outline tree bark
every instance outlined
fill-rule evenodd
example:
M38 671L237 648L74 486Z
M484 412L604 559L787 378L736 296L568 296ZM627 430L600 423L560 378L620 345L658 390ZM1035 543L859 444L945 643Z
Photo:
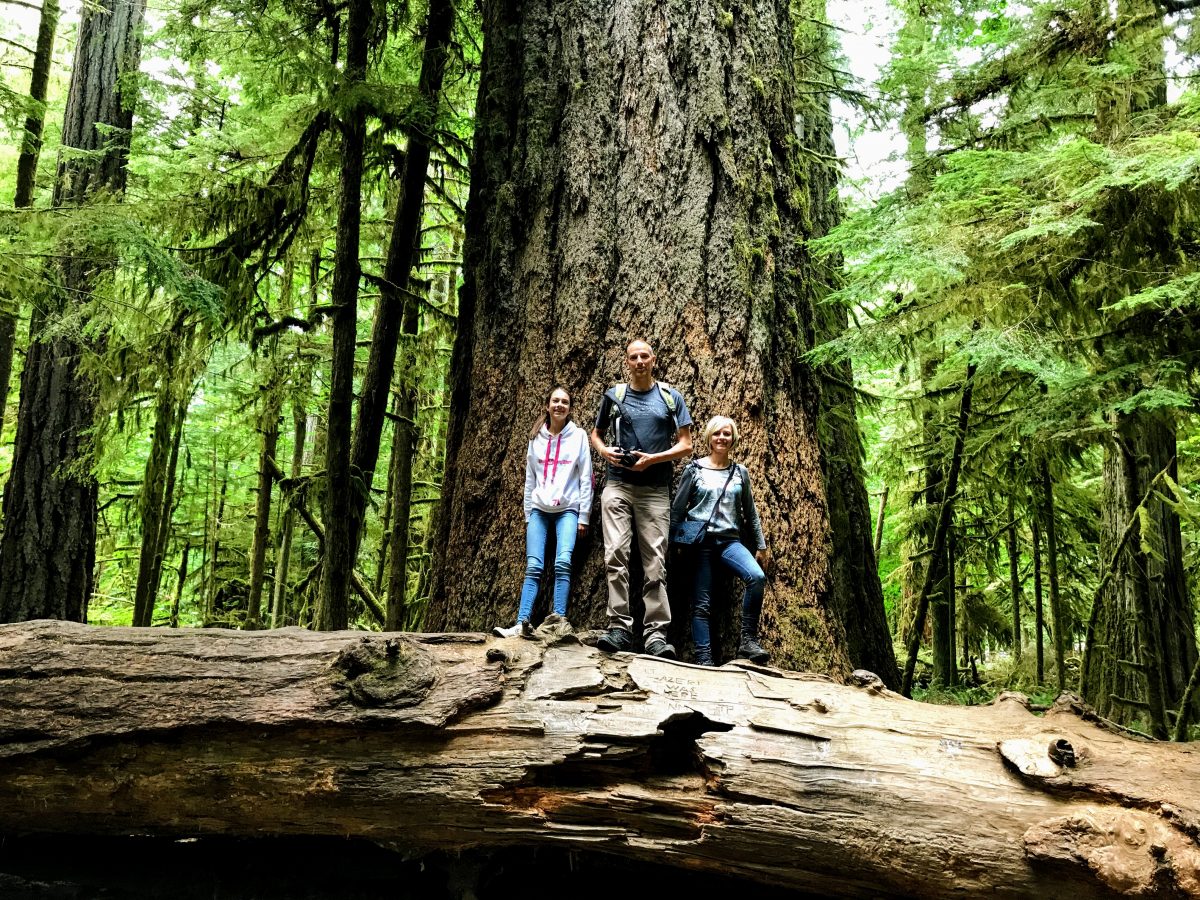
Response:
M59 285L30 325L32 338L22 375L21 394L11 472L3 503L4 534L0 542L0 622L43 617L84 621L93 578L97 493L87 432L94 424L95 389L80 369L86 349L75 329L53 330L60 312L89 296L105 254L86 251L59 261ZM65 156L59 163L53 205L83 205L100 189L119 196L125 188L127 157L134 102L123 90L136 82L144 0L117 3L103 0L83 7L62 134L62 146L88 152Z
M340 184L341 188L331 300L333 305L333 343L326 439L326 500L323 511L327 525L315 627L321 630L345 629L349 621L350 580L356 550L353 514L356 493L368 494L370 488L351 467L352 410L359 280L362 272L359 259L362 183L367 107L358 95L366 76L372 8L370 0L348 0L345 76L341 86L347 107L341 122Z
M751 666L708 669L630 654L609 657L575 642L498 641L478 635L380 635L190 630L91 629L67 623L39 622L1 627L0 833L363 835L411 850L525 846L596 849L665 866L738 873L748 881L836 896L1110 897L1116 893L1200 897L1200 751L1188 745L1145 743L1102 729L1066 694L1044 718L1031 715L1021 695L1006 694L990 708L918 705L886 690L871 673L858 673L854 686Z
M453 357L446 467L428 628L481 628L511 618L523 573L521 491L529 427L552 384L562 384L576 397L576 421L590 429L603 389L626 378L623 350L631 338L646 337L658 352L657 377L680 388L699 427L714 413L732 413L741 425L740 461L748 465L778 569L763 611L762 641L781 665L845 672L850 666L845 625L838 618L830 559L833 542L817 432L820 380L802 358L815 343L814 270L804 241L814 234L796 116L794 38L789 4L767 0L666 4L642 0L617 5L540 0L523 4L485 3L483 56L458 330ZM607 618L601 539L578 546L571 621L596 626ZM677 589L678 571L669 576L676 637L690 617L690 599Z

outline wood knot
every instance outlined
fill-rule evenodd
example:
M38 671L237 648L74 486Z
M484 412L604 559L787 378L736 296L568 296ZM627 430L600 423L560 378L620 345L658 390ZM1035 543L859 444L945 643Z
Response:
M349 694L349 698L355 705L372 708L384 707L401 708L417 705L426 697L436 681L436 668L430 653L408 639L392 637L383 640L365 637L340 651L331 666L336 678Z
M1062 766L1069 768L1075 767L1077 760L1076 753L1070 741L1064 738L1056 738L1051 741L1048 747L1047 754L1052 761Z
M885 688L885 686L880 677L873 672L863 669L856 669L849 675L848 682L850 685L866 689L872 693L877 693Z

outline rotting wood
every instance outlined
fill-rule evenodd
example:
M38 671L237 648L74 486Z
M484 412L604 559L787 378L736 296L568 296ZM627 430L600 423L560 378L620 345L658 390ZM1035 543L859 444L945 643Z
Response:
M736 873L751 881L843 896L1111 896L1115 893L1200 897L1200 751L1188 745L1136 741L1093 723L1094 715L1067 693L1045 717L1034 716L1022 695L1005 694L989 707L965 708L919 704L886 690L873 674L857 671L848 684L744 664L712 669L628 654L607 656L569 637L553 642L491 639L479 634L385 634L92 628L67 622L40 621L0 627L0 833L295 834L356 835L413 849L546 845L613 853L669 866Z

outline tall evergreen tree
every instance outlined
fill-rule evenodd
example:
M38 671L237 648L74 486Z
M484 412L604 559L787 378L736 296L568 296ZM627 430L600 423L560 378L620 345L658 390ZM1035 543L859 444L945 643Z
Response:
M95 390L82 369L86 341L69 319L86 301L111 264L104 248L90 245L86 237L67 247L51 275L52 284L31 324L32 341L23 370L12 471L4 499L4 533L0 543L0 622L42 617L84 621L93 578L97 493L88 441L95 408ZM123 193L133 113L132 88L139 63L141 30L145 7L143 0L103 1L85 6L79 29L62 136L63 149L56 178L53 206L81 206L100 196Z

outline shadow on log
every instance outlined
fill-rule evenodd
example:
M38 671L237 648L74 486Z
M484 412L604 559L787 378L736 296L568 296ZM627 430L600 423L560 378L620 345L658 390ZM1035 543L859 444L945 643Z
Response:
M1033 716L1020 695L1007 695L988 708L938 707L905 700L862 671L849 684L741 664L713 670L631 654L606 656L574 639L502 641L475 635L177 631L101 628L46 621L0 627L0 834L303 835L355 836L417 852L533 846L613 854L659 866L719 872L782 888L841 896L942 896L988 892L995 896L1200 896L1200 753L1188 746L1143 742L1104 729L1068 694L1044 717Z

